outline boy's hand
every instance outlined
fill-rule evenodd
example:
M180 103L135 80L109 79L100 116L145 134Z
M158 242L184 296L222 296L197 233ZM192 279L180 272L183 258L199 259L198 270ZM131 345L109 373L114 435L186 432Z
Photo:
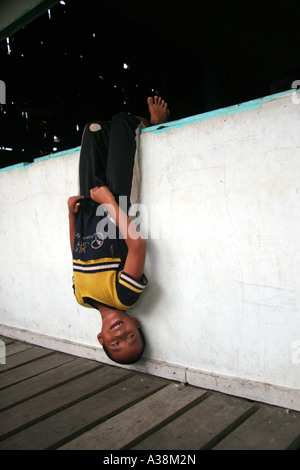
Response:
M93 200L99 204L113 204L115 203L115 199L113 195L109 189L105 186L100 186L102 187L96 187L91 189L90 191L90 195Z
M84 198L84 196L71 196L73 197L69 197L68 202L69 214L75 216L77 216L79 212L80 206L80 200Z

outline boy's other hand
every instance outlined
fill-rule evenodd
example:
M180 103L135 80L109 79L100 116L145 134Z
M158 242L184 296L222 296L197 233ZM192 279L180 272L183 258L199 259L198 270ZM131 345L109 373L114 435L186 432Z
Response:
M68 198L68 202L69 214L75 216L77 216L79 212L80 206L80 200L84 198L84 196L73 196Z
M91 189L90 191L90 195L93 200L99 204L111 204L115 203L115 198L107 186L102 186L100 187L96 187Z

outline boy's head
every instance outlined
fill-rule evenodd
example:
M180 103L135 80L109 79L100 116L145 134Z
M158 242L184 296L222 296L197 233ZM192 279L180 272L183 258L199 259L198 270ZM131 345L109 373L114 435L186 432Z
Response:
M131 364L137 362L140 358L144 350L145 343L144 338L139 321L135 318L131 318L126 312L116 310L103 318L101 331L97 337L104 350L109 358L114 361L121 364Z

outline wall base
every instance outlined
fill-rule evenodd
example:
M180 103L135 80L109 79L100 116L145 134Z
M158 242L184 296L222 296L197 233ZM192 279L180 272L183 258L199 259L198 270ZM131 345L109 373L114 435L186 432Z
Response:
M241 378L219 375L177 365L153 360L141 359L139 363L132 366L117 366L160 377L170 380L186 383L190 385L223 393L251 400L265 403L297 411L300 411L300 390L281 387ZM5 325L0 325L0 334L10 338L47 348L64 353L97 361L110 365L116 365L109 360L101 348L95 348L89 345L80 344L69 341L14 327Z

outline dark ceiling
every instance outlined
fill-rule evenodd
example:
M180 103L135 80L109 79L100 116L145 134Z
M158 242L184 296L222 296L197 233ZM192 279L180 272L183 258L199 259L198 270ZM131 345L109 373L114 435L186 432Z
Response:
M300 78L300 67L298 58L300 47L298 0L222 1L205 2L190 0L157 1L93 0L64 0L0 44L0 79L6 83L6 104L0 107L0 154L2 167L24 161L29 161L57 150L63 150L79 146L83 127L88 121L108 119L116 112L124 110L139 114L147 114L146 99L149 94L159 93L169 102L172 120L239 103L289 89L293 80Z

